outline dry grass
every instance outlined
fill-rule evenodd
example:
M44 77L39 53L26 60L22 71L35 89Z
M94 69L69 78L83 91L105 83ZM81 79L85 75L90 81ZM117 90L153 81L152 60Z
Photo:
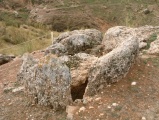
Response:
M36 28L24 25L23 25L19 28L11 26L6 26L4 23L0 22L0 25L3 26L4 32L0 38L0 53L4 54L8 54L21 55L26 52L31 52L36 50L43 49L50 45L51 45L51 38L50 31L48 31L40 29L36 29ZM58 32L54 32L54 37L57 37L59 33Z

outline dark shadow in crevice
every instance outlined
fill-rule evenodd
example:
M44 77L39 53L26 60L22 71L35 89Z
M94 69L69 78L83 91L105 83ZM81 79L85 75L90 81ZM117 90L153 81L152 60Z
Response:
M87 79L85 83L80 85L81 86L77 86L75 87L71 86L71 92L72 100L75 101L77 99L83 99L83 96L85 92L86 86L87 88L88 81Z

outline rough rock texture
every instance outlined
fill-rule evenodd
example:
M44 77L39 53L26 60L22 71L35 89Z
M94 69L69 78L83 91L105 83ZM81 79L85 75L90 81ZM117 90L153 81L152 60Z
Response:
M122 42L126 40L130 37L137 37L139 41L139 43L140 49L145 47L146 46L146 42L150 36L151 35L156 32L159 32L159 26L154 27L152 26L145 26L137 28L133 28L122 26L116 26L111 28L105 33L102 43L105 47L104 46L104 50L106 53L112 50L117 47L118 47L118 45Z
M0 54L0 65L4 64L8 62L9 62L15 58L15 56L11 55L4 55Z
M67 55L59 57L60 60L64 62L63 63L67 64L67 66L69 66L71 70L71 78L72 76L71 85L71 92L72 98L73 100L78 99L82 99L83 97L84 92L88 82L88 76L91 65L94 61L98 59L98 58L92 55L91 55L84 53L79 53L72 56L65 56Z
M66 54L73 55L80 52L84 51L86 52L90 52L90 48L91 49L101 44L102 38L102 33L100 31L93 29L88 29L84 30L76 30L71 32L67 32L63 33L55 40L53 45L46 49L52 52L50 53L59 54L57 55Z
M74 56L69 55L69 56L64 55L64 56L59 57L59 59L71 69L71 76L72 80L71 81L71 85L72 87L76 87L81 85L85 83L88 78L88 73L92 63L96 60L98 59L98 58L92 55L84 53L77 53L79 54L75 54Z
M139 49L144 49L147 45L147 43L145 42L140 42L139 47Z
M60 56L66 54L67 54L67 50L65 46L63 44L59 43L56 43L50 46L46 49L46 53L50 53L55 54Z
M38 61L34 59L30 56L26 55L24 58L24 61L20 71L17 77L18 81L22 82L24 84L28 95L31 96L32 100L36 103L37 103L41 105L49 106L55 110L63 109L68 105L71 100L70 86L71 78L70 72L68 67L64 64L57 58L53 58L49 56L47 56Z
M84 53L77 53L79 54L75 54L73 57L73 59L78 61L79 64L78 65L76 64L78 66L74 66L71 71L72 81L71 80L71 85L72 87L76 87L81 85L85 83L87 81L88 77L89 70L91 66L92 63L96 60L97 60L97 56L96 58L95 56Z
M147 51L148 54L159 55L159 37L158 35L157 40L153 41L150 45L150 47Z
M129 70L129 69L134 61L136 56L137 56L139 48L139 43L137 39L137 38L132 37L132 38L127 39L127 41L123 41L120 45L109 53L101 57L93 64L89 73L88 84L85 95L92 95L96 94L96 92L104 87L109 84L119 81L122 77L126 75Z

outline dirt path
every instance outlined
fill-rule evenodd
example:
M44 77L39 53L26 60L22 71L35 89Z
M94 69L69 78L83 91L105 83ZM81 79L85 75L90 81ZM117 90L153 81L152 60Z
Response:
M150 57L139 58L136 63L131 69L128 75L122 80L117 83L110 86L101 91L96 96L92 97L92 100L85 104L80 103L74 105L80 107L85 107L86 109L80 112L78 110L74 115L75 120L159 120L159 100L158 102L159 96L159 57L155 57L149 58ZM16 60L11 62L0 67L0 82L1 86L0 91L1 89L0 104L0 120L66 120L66 111L60 111L56 113L47 107L43 107L36 105L30 104L29 99L26 97L24 92L15 93L9 92L2 92L3 89L2 86L7 83L14 83L16 80L16 74L19 70L21 63L21 59ZM136 82L136 85L132 85L131 86L132 82Z

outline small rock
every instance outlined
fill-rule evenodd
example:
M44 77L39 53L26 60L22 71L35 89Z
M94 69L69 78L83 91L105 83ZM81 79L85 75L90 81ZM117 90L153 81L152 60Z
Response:
M99 97L94 100L97 101L101 100L101 97Z
M85 107L81 107L79 110L79 112L84 111L85 111L86 108Z
M90 105L89 109L93 109L95 107L91 106Z
M73 102L78 104L82 103L82 100L81 99L77 99Z
M111 106L106 107L109 109L111 109Z
M13 93L20 92L24 90L24 86L21 86L12 90Z
M67 106L66 110L67 114L67 118L68 120L72 120L73 118L73 116L75 112L78 108L77 106Z
M9 105L9 106L13 104L11 101L8 105Z
M143 10L144 15L145 14L149 14L150 12L150 10L146 8L146 9Z
M138 83L135 82L132 82L131 85L134 86Z
M83 99L83 103L85 106L88 102L88 100L87 99Z
M2 90L5 92L9 92L13 89L15 88L12 87L7 87Z
M88 96L83 99L85 99L89 102L91 102L93 98L92 97L88 97Z
M113 105L114 107L119 105L116 103L112 103L112 107Z
M145 116L144 118L143 116L141 120L146 120Z
M104 116L104 113L101 113L99 116L99 117Z

